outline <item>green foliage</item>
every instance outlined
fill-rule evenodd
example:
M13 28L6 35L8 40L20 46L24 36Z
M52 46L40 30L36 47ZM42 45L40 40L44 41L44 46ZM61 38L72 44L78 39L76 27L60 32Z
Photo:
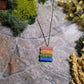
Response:
M46 1L47 0L45 0L39 0L38 2L43 4L43 6Z
M37 10L35 0L17 0L16 4L17 2L17 9L14 10L13 13L14 14L18 15L21 20L25 20L31 17L33 17L37 15Z
M59 6L63 7L64 12L67 14L66 19L73 21L71 22L76 22L78 24L83 28L84 28L84 0L74 0L76 1L72 0L60 0L58 3Z
M14 0L7 0L8 4L7 2L7 10L10 9L10 10L14 10L15 9L17 5L16 6L16 1Z
M35 23L35 18L29 18L28 20L28 24L32 25L33 24Z
M13 32L14 37L15 36L19 36L17 35L20 34L25 28L27 24L26 23L26 22L21 21L18 16L14 15L13 15L9 13L0 12L1 15L3 16L2 25L10 27Z
M30 25L34 23L35 22L35 18L34 18L37 14L37 10L35 0L4 0L7 1L7 11L4 11L0 12L0 26L2 23L3 26L7 26L13 31L13 35L15 36L19 36L17 35L19 34L26 28L27 24L31 24ZM28 18L28 23L22 20L27 20Z
M76 47L75 47L79 55L80 57L81 55L81 50L84 46L82 42L84 41L84 35L83 35L78 39L80 40L76 41Z

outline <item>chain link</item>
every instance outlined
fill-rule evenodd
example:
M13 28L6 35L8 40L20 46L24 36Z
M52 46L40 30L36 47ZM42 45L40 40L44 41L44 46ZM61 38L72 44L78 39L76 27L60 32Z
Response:
M43 35L43 36L45 43L46 46L49 46L50 42L50 38L52 26L53 17L54 7L54 0L52 0L52 15L51 16L50 27L49 33L48 44L46 38L43 31L40 23L38 19L37 20L38 23L40 28Z

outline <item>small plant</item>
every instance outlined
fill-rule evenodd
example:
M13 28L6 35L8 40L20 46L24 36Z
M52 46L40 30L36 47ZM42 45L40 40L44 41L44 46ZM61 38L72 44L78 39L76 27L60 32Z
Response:
M17 3L17 8L13 11L13 15L14 14L18 15L21 20L26 20L31 17L33 17L37 15L37 10L35 0L17 0L16 5Z
M76 56L75 52L72 52L71 56L69 57L68 58L68 59L70 63L70 69L71 67L70 71L71 70L72 79L70 84L84 84L84 35L80 37L76 44L76 49L78 53L78 56Z
M59 6L63 7L65 13L67 14L66 19L71 20L73 22L75 22L83 28L84 28L84 0L74 0L76 1L72 0L60 0L58 3Z
M79 38L80 39L76 41L76 47L75 47L77 51L79 56L81 56L81 50L83 47L84 46L82 42L84 41L84 35L83 35Z
M19 36L17 35L19 34L25 29L27 24L26 23L26 22L20 20L18 16L13 14L13 15L9 13L0 12L0 15L4 17L2 17L3 21L2 19L2 25L10 27L10 28L13 32L14 37L15 36Z

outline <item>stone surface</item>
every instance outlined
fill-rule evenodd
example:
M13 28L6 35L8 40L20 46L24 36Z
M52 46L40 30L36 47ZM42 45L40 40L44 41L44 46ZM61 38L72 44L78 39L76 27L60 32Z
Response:
M65 14L63 13L61 8L56 5L57 1L55 0L54 13L52 27L51 38L49 47L50 46L54 48L53 60L54 61L50 63L48 62L39 62L39 54L40 50L39 50L41 46L45 46L44 40L40 29L38 24L37 21L32 25L28 25L26 29L17 37L13 37L12 34L11 30L7 28L0 26L0 68L3 67L3 63L7 57L11 56L12 54L16 57L18 57L21 59L16 59L17 62L19 66L20 70L19 70L20 72L15 74L9 75L11 76L7 76L4 78L0 78L0 84L69 84L71 79L69 62L68 61L67 59L74 50L75 52L74 46L75 48L75 41L81 36L83 32L79 30L78 26L76 24L72 24L72 23L65 19ZM46 39L48 39L49 27L51 15L51 0L47 0L47 1L44 6L42 5L37 4L38 11L38 15L36 19L38 19L41 25L46 37ZM0 70L0 74L2 71L3 70Z
M2 72L2 71L6 65L8 57L12 54L12 50L14 49L15 43L14 38L8 37L4 38L6 37L0 34L0 70L1 68L0 72Z

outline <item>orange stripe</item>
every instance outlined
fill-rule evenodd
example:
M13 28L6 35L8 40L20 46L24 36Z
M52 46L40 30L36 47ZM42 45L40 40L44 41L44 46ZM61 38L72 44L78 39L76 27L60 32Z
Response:
M41 50L41 52L39 53L44 54L53 54L53 51L51 50Z

